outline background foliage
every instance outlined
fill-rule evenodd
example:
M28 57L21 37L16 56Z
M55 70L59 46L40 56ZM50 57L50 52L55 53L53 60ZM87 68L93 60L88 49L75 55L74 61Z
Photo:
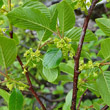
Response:
M91 4L92 1L88 2L85 0L64 0L59 3L52 5L48 7L39 1L33 0L12 0L11 6L13 10L9 11L9 6L7 0L0 0L0 68L0 74L1 84L0 94L4 100L1 105L0 110L42 110L39 104L32 95L28 89L29 87L25 76L28 70L30 72L30 76L34 89L38 94L41 100L45 104L46 109L51 110L70 110L71 103L72 97L72 85L74 73L74 62L73 57L75 55L82 30L82 27L76 25L77 18L76 20L77 13L76 13L79 8L83 11L83 16L88 14L88 8ZM105 4L107 12L100 18L96 18L94 27L97 28L93 31L87 28L83 48L81 53L79 71L81 71L78 81L77 107L79 103L82 95L85 96L80 104L80 110L90 110L94 109L99 110L106 105L110 106L110 67L109 69L110 61L110 37L110 24L109 13L110 3ZM19 63L16 59L17 55L20 56L23 63L23 71ZM12 26L13 24L13 39L10 39L10 31L12 31ZM93 98L88 97L87 94L92 97Z

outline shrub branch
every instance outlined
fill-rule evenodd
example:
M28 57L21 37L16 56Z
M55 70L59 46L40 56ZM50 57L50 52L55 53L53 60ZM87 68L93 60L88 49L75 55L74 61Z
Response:
M29 75L29 72L27 70L26 74L25 74L29 85L29 89L34 96L41 106L43 110L47 110L46 109L44 105L41 101L39 97L38 98L38 94L34 91ZM11 22L9 25L10 33L9 31L10 37L11 38L13 38L13 28ZM17 59L21 66L24 71L24 69L23 64L19 56L17 54ZM9 11L11 11L11 0L8 0L8 3Z
M88 13L88 14L85 19L82 30L81 36L79 42L79 43L76 54L74 57L75 64L74 69L74 73L73 84L73 88L72 103L71 110L76 110L76 105L77 93L77 89L78 77L80 73L79 70L79 61L80 57L83 44L86 32L87 28L90 18L91 15L94 8L96 4L99 0L93 0L92 5L91 5L89 10Z
M100 110L107 110L109 107L110 106L106 105Z

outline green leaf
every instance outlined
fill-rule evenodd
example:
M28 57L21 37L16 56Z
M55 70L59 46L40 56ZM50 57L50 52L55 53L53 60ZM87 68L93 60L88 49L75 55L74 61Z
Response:
M56 29L57 15L56 5L53 5L48 8L43 4L41 2L35 1L29 1L22 6L25 7L37 9L41 11L41 13L43 13L50 21L50 22L49 26L52 31L54 31ZM36 32L38 33L38 37L39 39L44 41L48 39L52 34L52 32L46 29L47 30L43 30Z
M53 95L58 94L63 94L64 92L64 87L61 85L57 85L56 88L57 89L52 92Z
M14 40L4 37L0 37L0 65L6 68L12 64L15 60L17 55L16 45Z
M73 27L75 23L75 17L74 12L72 8L66 1L62 1L62 2L58 4L57 8L58 12L59 23L62 31L63 32L67 31Z
M8 92L2 89L0 89L0 96L2 96L4 100L8 103L9 103L9 99L10 95Z
M64 102L63 109L64 110L71 110L70 107L70 105L68 105L65 103Z
M87 59L91 60L90 56L88 52L82 50L81 55L81 57L87 58Z
M97 21L96 22L97 24L104 33L108 36L110 36L110 19L104 18L99 18L95 20Z
M56 29L57 19L58 13L57 9L57 5L56 4L51 6L50 5L49 10L51 15L50 24L50 28L55 31Z
M66 97L65 103L63 107L63 110L70 110L71 105L72 97L73 90L70 90Z
M10 26L8 24L9 21L6 15L0 13L0 20L3 20L4 22L4 23L0 25L1 29L2 28Z
M8 110L8 107L6 106L2 106L1 108L0 106L0 110Z
M97 86L100 93L101 97L105 103L109 106L110 106L110 72L108 71L106 71L101 74L99 76L97 80Z
M98 55L106 60L110 60L110 38L108 38L104 40L101 42L101 49L98 54Z
M72 76L73 76L74 69L65 63L60 63L59 66L60 71L67 73Z
M87 107L92 105L92 101L88 99L83 102L83 106Z
M104 58L102 54L102 51L100 50L97 55L98 56L102 58L103 60Z
M43 61L43 66L49 69L54 68L56 68L60 63L62 59L62 54L61 50L57 49L58 48L54 48L50 50L45 54Z
M66 101L65 101L67 105L70 105L71 107L72 96L73 90L74 89L70 90L66 97Z
M59 75L57 79L56 78L55 83L59 83L59 81L68 82L73 82L73 78L69 75Z
M21 92L20 92L17 88L13 90L10 97L9 102L9 110L22 110L23 104L23 96Z
M3 0L0 0L0 8L1 8L3 4Z
M55 31L56 30L57 18L58 13L56 7L56 5L53 5L49 7L49 10L51 14L50 23L49 25L51 30ZM42 30L44 31L40 30L42 31L38 31L38 38L43 41L47 40L52 34L52 32L48 30Z
M48 69L44 67L43 70L43 74L46 78L48 82L52 82L56 80L58 76L58 69L56 68L52 69Z
M95 103L94 101L93 106L96 110L100 110L100 106L96 101Z
M100 94L98 90L96 82L87 82L89 83L85 83L83 86L87 88L92 92L98 97L100 96Z
M52 31L49 27L50 20L42 13L37 9L31 8L24 8L21 7L17 8L12 11L7 14L9 15L7 15L10 21L14 26L25 29L36 30L38 31L46 29L50 31Z
M72 41L79 41L81 35L82 29L83 28L77 27L73 27L73 28L66 32L65 32L64 36L68 37L72 39ZM93 31L88 30L86 31L85 40L83 41L87 42L95 40L97 40L97 39L94 33L91 32Z
M50 13L47 7L42 3L38 1L29 1L25 3L22 7L24 7L36 9L41 11L41 13L43 13L49 20L50 18Z
M100 29L98 29L95 33L95 35L99 37L102 36L106 36L104 32Z

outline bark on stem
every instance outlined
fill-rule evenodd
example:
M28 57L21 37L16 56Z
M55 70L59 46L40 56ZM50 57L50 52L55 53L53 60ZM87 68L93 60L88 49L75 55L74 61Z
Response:
M76 110L76 105L77 93L77 89L78 77L80 73L79 70L79 61L80 57L83 44L85 35L86 33L87 28L90 17L94 8L96 4L99 0L93 0L92 5L91 4L90 8L88 12L88 15L86 16L82 30L81 36L79 42L79 43L76 54L74 58L75 63L74 70L73 86L73 92L72 99L72 103L71 110Z
M110 106L106 105L100 110L107 110L109 107Z
M29 77L29 72L27 70L26 75L26 77L29 85L29 89L32 93L41 106L43 110L47 110L46 109L44 105L41 101L39 97L38 98L38 94L34 91L31 81ZM19 56L17 56L17 59L21 66L24 71L24 69L23 64Z

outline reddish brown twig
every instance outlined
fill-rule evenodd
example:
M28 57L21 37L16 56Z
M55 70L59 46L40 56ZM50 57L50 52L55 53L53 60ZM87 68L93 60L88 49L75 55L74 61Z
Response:
M102 62L101 64L100 62L100 66L106 65L110 65L110 62L105 62L107 63Z
M77 110L79 110L80 105L85 93L88 91L88 87L81 96L77 107Z
M60 33L58 26L58 23L57 26L57 32L60 39L62 39L62 35L61 37Z
M43 110L47 110L46 109L44 105L39 98L37 93L34 91L31 81L29 77L29 72L27 70L26 75L26 76L29 86L30 86L29 89L35 97L37 101L38 101L41 106ZM21 66L24 71L24 69L23 64L19 56L17 56L17 59Z
M100 110L107 110L109 107L110 106L106 105Z
M13 38L13 31L10 31L9 34L10 34L10 38Z
M4 73L0 72L1 75L5 77L6 77L8 76Z
M41 106L43 110L47 110L46 109L44 105L39 98L37 93L34 91L31 81L29 77L29 72L27 70L26 75L26 77L29 85L29 89L35 97L37 101L38 101ZM24 71L24 69L23 64L19 56L17 54L17 59L21 66ZM11 31L10 34L10 38L13 38L13 31Z
M74 58L75 63L74 70L74 75L73 84L73 88L72 103L71 110L76 110L76 105L77 93L77 89L78 77L80 73L79 70L79 61L82 48L84 40L84 39L86 32L89 20L93 10L96 4L99 0L93 0L92 4L88 12L88 15L86 16L82 30L81 36L79 42L79 43L76 54Z
M39 49L40 49L49 43L53 42L52 41L52 39L49 40L44 43L44 44L39 47Z

